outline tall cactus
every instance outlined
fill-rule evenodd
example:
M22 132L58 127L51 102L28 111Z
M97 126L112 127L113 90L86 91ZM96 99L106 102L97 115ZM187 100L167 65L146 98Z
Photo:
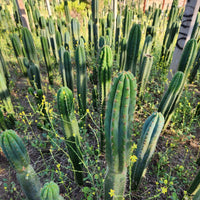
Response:
M165 119L165 127L166 127L176 106L180 97L184 83L184 76L185 76L183 72L178 71L174 76L171 81L167 91L166 92L161 101L158 110L159 113L160 111L163 115Z
M158 27L161 13L161 9L156 9L154 13L153 22L152 21L152 26Z
M124 37L128 37L129 31L131 26L132 20L131 16L131 12L132 11L128 10L128 5L126 5L125 9L125 13L123 23L123 29L122 27L123 35Z
M145 169L147 166L155 150L157 143L159 137L163 127L164 123L164 118L162 114L157 112L155 112L146 120L143 126L142 133L139 141L137 145L136 155L137 159L137 160L133 165L131 169L131 183L132 181L131 187L134 191L137 189L140 183L141 179L144 174Z
M68 5L68 0L64 0L64 8L66 20L68 24L71 22L71 18Z
M138 85L139 83L139 95L141 98L144 93L146 84L148 81L151 69L153 62L153 57L150 55L146 54L143 59L142 64L140 67L139 78Z
M23 52L19 37L18 36L17 34L14 34L10 36L10 37L13 47L15 54L16 57L20 68L22 72L26 77L27 74L27 69L24 65L23 60Z
M33 20L31 13L30 7L28 2L25 2L25 6L27 13L30 27L32 32L34 31L34 27Z
M70 35L69 31L66 31L64 35L64 46L66 50L69 50L70 46Z
M109 95L105 117L105 127L106 149L106 159L108 167L107 172L105 179L104 185L105 193L105 200L114 199L108 194L112 189L118 198L116 199L123 199L123 195L125 187L126 179L127 167L129 164L130 153L131 147L131 131L136 100L136 80L131 72L123 72L119 73L115 80Z
M37 53L34 43L32 35L30 31L26 28L22 28L22 39L23 43L27 56L29 60L30 61L34 63L39 64L38 57L37 58Z
M11 130L6 130L1 134L0 141L0 145L5 155L14 169L16 170L17 174L17 178L28 200L41 200L40 195L40 191L41 185L39 180L34 170L30 164L30 160L28 154L24 145L20 137L17 135L15 131Z
M123 71L124 70L126 65L127 51L127 39L125 38L123 38L121 42L121 49L120 58L119 67L119 71Z
M48 77L50 85L53 85L53 74L52 65L51 61L50 54L48 46L48 39L46 37L42 36L40 37L42 49L45 62L47 70Z
M134 76L136 73L136 65L139 49L140 42L141 38L141 33L140 26L138 24L134 24L131 29L129 35L129 37L127 45L127 56L125 69L126 71L131 70Z
M80 113L82 116L85 115L86 111L87 101L87 95L86 97L87 91L87 77L86 60L85 51L83 47L80 45L79 45L76 50L75 55L75 59L77 68L77 91L78 95L79 109Z
M68 149L69 155L73 165L75 179L79 185L83 184L82 163L82 156L79 143L80 139L78 123L75 116L74 111L73 95L71 90L70 89L66 87L61 87L63 88L60 88L57 94L57 99L58 109L61 116L61 120L66 139L66 144Z
M64 200L64 198L58 194L60 193L58 185L52 181L48 183L45 183L42 189L41 190L41 199L44 200Z
M200 169L199 171L195 178L191 184L188 190L188 192L191 196L191 194L194 195L198 193L199 193L200 185Z
M93 27L94 41L95 51L97 54L98 49L99 33L99 0L92 0L92 13Z
M90 52L92 53L94 43L94 39L93 26L93 22L91 18L88 22L88 39Z
M72 32L73 44L75 50L76 48L77 47L80 36L80 26L79 22L76 18L72 18L71 21L71 26Z

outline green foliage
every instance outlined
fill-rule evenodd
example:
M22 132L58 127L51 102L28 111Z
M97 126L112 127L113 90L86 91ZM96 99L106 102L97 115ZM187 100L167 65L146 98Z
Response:
M131 72L123 72L119 73L115 80L109 95L105 117L105 127L106 149L106 159L108 167L108 172L107 172L104 184L105 192L105 199L112 199L109 193L111 189L115 191L115 195L120 197L122 200L126 181L126 177L127 167L129 164L130 153L131 147L131 129L136 100L136 80Z
M137 189L140 183L142 176L144 176L145 170L155 150L157 143L159 137L163 127L164 123L164 118L162 114L157 112L151 115L145 122L143 126L142 133L139 141L137 145L136 155L137 159L137 160L133 165L131 169L131 182L132 182L131 186L133 190Z

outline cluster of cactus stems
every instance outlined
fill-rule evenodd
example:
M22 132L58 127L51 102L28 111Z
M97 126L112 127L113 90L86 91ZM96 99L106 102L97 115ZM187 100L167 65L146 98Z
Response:
M131 187L134 191L135 190L137 189L141 180L142 176L144 176L145 169L147 166L155 150L157 143L159 137L161 132L164 125L164 118L161 112L155 112L146 120L143 126L142 133L139 141L137 145L137 148L135 156L137 157L137 161L135 162L131 168Z
M64 200L64 198L60 195L58 194L60 193L59 188L57 184L55 182L51 181L52 182L47 183L46 182L41 190L41 200Z
M115 79L110 92L107 104L107 110L106 108L104 127L105 125L106 150L106 159L108 167L106 176L104 184L105 192L105 200L113 199L109 194L111 189L115 191L115 195L119 197L119 199L123 199L123 195L125 187L126 179L127 167L129 164L130 153L131 147L131 130L132 126L136 100L136 90L137 92L136 80L132 73L128 72L121 72Z
M30 164L30 159L28 155L27 151L20 137L17 135L15 131L11 130L6 130L1 134L0 139L0 145L5 155L14 169L16 170L17 174L17 178L28 200L41 200L40 196L40 192L41 186L39 179L33 168Z
M71 90L70 89L66 87L61 87L63 88L60 88L57 94L57 99L58 109L61 116L61 120L64 132L65 133L66 143L70 158L74 169L74 173L75 179L79 185L83 184L82 163L82 154L80 148L80 139L78 123L75 116L74 111L73 95Z

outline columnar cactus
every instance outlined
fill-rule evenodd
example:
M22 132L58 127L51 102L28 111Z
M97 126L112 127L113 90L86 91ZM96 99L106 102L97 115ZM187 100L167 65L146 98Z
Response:
M195 39L192 39L188 41L185 46L182 54L181 57L178 68L178 71L182 71L185 75L185 79L187 79L188 76L192 65L193 65L195 58L197 54L197 43Z
M153 26L157 27L159 24L160 17L161 13L161 9L156 9L154 13L154 15L152 25Z
M87 99L86 93L87 95L87 77L86 60L85 51L83 47L79 45L76 50L75 55L75 59L77 68L77 91L78 95L79 109L80 113L82 116L85 115L86 111Z
M68 0L65 0L64 3L64 8L66 20L68 24L71 22L71 18L68 6Z
M117 59L118 57L120 43L120 41L121 31L120 33L121 27L121 15L119 14L117 15L116 24L115 39L115 52Z
M200 182L200 170L191 184L188 190L188 192L190 195L194 195L198 193L199 196Z
M17 60L21 70L26 77L27 74L27 68L24 66L23 61L23 56L22 47L20 41L20 40L17 34L14 34L10 36L10 37L13 47Z
M23 43L27 56L29 60L30 61L34 63L39 64L38 57L37 58L37 53L34 43L32 35L28 29L26 28L22 28L22 39Z
M131 12L132 11L128 10L128 6L126 4L125 13L125 14L123 22L123 29L122 27L123 35L124 37L128 37L129 31L131 26L132 20Z
M43 36L40 37L42 49L45 62L47 70L48 76L49 81L50 85L53 85L53 73L51 60L50 55L49 49L48 42L47 38Z
M151 54L152 46L152 37L153 36L149 35L145 38L145 40L142 51L140 57L140 67L142 65L144 57L146 54Z
M88 22L88 39L90 52L92 52L93 47L94 43L94 39L93 26L93 22L91 18Z
M161 101L158 110L159 113L160 111L163 115L165 119L165 127L166 127L177 104L181 94L184 83L184 76L185 76L183 72L178 71L174 76L171 81L167 91L166 92Z
M6 130L1 134L0 141L0 145L5 155L14 169L16 170L17 174L17 178L28 200L41 200L40 195L40 191L41 185L39 180L34 170L30 164L30 160L28 154L24 145L20 137L17 135L15 131L11 130Z
M72 30L73 44L75 50L76 48L77 47L80 36L80 26L79 22L76 18L72 18L71 21L71 28Z
M57 47L59 50L62 45L62 40L61 33L58 31L56 31L56 41Z
M92 0L92 14L93 26L94 42L95 50L96 54L98 50L99 32L99 26L98 28L99 24L99 0Z
M134 24L131 29L129 35L129 37L127 45L127 56L125 69L126 71L131 70L131 71L135 76L136 72L136 65L139 49L140 42L141 38L141 33L140 26L138 24Z
M143 127L141 136L137 146L136 154L137 160L133 165L131 169L131 183L132 181L131 188L135 191L138 187L145 170L155 150L157 143L159 137L163 127L164 123L164 118L162 114L157 112L155 112L146 120Z
M34 31L34 27L33 29L34 26L33 23L33 19L31 13L30 7L28 2L25 2L25 6L27 13L30 27L32 32Z
M83 184L82 163L82 156L79 143L80 139L78 123L75 116L74 111L73 95L71 90L70 89L66 87L61 87L63 88L60 88L57 94L57 99L58 109L61 116L61 120L66 139L66 144L68 149L69 155L73 165L75 179L79 185Z
M106 149L106 159L108 167L107 172L105 179L104 185L105 191L105 200L113 199L109 193L112 190L114 190L115 196L119 198L116 199L123 199L123 195L125 187L126 180L127 166L129 166L130 153L131 149L131 135L133 119L134 112L136 100L136 80L132 73L128 72L121 72L115 79L111 90L108 99L105 117L105 127Z
M140 70L139 75L139 82L138 80L139 88L139 96L142 97L143 92L144 94L146 84L148 81L151 69L153 62L153 57L151 55L147 54L145 54L143 59L142 64L140 67L139 72Z
M121 49L120 58L119 67L119 71L123 71L125 69L127 54L127 39L125 38L123 38L121 42Z
M193 67L190 73L189 78L189 82L192 83L193 82L199 68L200 64L200 49L199 47L197 55L194 62Z
M66 31L64 35L64 46L66 50L69 50L70 44L70 35L69 31Z
M198 12L194 26L191 36L191 38L193 38L197 40L199 39L200 33L200 12Z
M45 183L42 189L41 190L41 199L44 200L64 200L64 198L58 194L60 193L58 185L52 181L48 183Z

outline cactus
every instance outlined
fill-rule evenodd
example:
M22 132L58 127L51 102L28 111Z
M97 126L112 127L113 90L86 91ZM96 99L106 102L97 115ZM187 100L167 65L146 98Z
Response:
M75 54L75 58L77 69L77 91L78 95L79 109L80 113L82 116L85 115L86 111L86 105L87 99L86 101L87 87L87 75L86 64L86 60L85 51L83 47L79 45L76 50Z
M34 170L30 164L30 159L27 152L25 147L21 139L16 133L15 131L11 130L6 130L1 134L0 141L0 145L5 155L14 169L16 170L17 174L17 178L28 200L41 200L40 195L40 187L41 185L39 180Z
M28 2L25 2L25 6L27 13L30 27L32 32L34 31L34 29L33 26L34 28L33 21L31 13L30 7Z
M125 38L123 38L121 42L121 47L120 62L119 71L123 71L125 69L127 54L127 39Z
M32 36L30 32L27 28L22 28L22 39L23 43L27 56L29 60L30 61L34 63L39 64L39 63L36 50Z
M196 75L199 67L200 65L200 49L199 47L197 55L194 62L193 67L190 73L189 78L189 82L192 83L193 82Z
M138 82L139 86L139 96L142 97L143 93L144 93L146 84L148 81L151 69L153 62L153 57L151 55L147 54L145 54L143 59L142 64L140 67L139 80Z
M162 114L157 112L155 112L146 120L143 126L142 133L139 141L137 145L136 155L135 156L137 157L137 161L135 162L131 168L131 183L132 181L131 187L134 191L137 189L140 183L142 176L144 176L145 169L147 166L155 150L157 143L159 137L163 127L164 123L164 118Z
M66 50L69 50L70 44L70 35L69 31L66 31L64 35L64 46Z
M145 40L142 51L140 57L140 67L142 65L145 54L150 54L151 53L152 45L152 37L153 36L149 35L145 38Z
M195 58L197 54L197 43L195 39L190 39L186 44L182 53L178 68L178 71L182 71L185 75L185 78L186 80L188 76L192 65L193 65Z
M112 44L112 29L111 28L107 28L106 31L107 32L106 36L107 40L106 44L110 46L111 48Z
M60 34L62 43L63 43L64 39L63 38L63 26L62 22L58 17L57 22L57 27Z
M187 192L188 192L188 194L192 195L196 195L194 194L199 193L200 185L200 169L199 171L195 178L191 184Z
M132 20L131 16L131 12L132 11L128 10L128 6L126 4L125 10L125 14L123 22L123 29L122 27L123 35L124 37L128 37L129 31L131 26Z
M40 29L45 29L46 27L46 21L44 17L45 16L40 16L39 21Z
M75 50L76 48L77 47L80 35L80 26L79 22L76 18L72 18L71 21L71 28L72 30L73 44Z
M111 90L108 99L105 117L105 127L106 149L106 159L108 167L107 172L104 183L105 195L105 200L114 199L109 195L110 189L114 190L115 194L118 198L116 199L123 199L123 195L125 187L126 180L127 166L129 165L129 161L131 148L131 133L133 120L133 116L135 107L136 99L136 80L132 73L128 72L121 72L115 79Z
M102 31L101 35L104 36L106 35L106 28L107 26L106 21L103 17L100 21L101 27L101 33Z
M59 59L58 53L58 50L56 41L56 37L55 34L56 34L55 30L54 21L50 18L48 22L48 23L50 38L51 45L54 57L57 63Z
M130 32L128 41L127 46L127 56L125 69L126 71L131 70L134 76L136 73L136 65L139 49L140 42L141 38L141 33L140 26L138 24L134 24L132 27Z
M40 72L38 67L37 65L33 63L29 63L29 66L27 71L28 75L28 76L30 83L36 92L38 89L42 89L40 76Z
M0 110L0 130L4 130L3 131L7 129L7 126L6 121L4 117L4 115L1 109Z
M23 55L22 48L19 37L18 38L17 34L14 34L10 36L10 37L14 51L19 65L21 70L26 77L27 74L27 68L24 66L23 61Z
M57 47L59 50L62 45L62 40L61 33L58 31L56 31L56 41Z
M47 70L48 77L50 85L53 85L53 73L51 61L49 50L48 45L48 41L46 37L42 36L40 37L42 49L45 62Z
M113 12L111 11L109 11L107 15L107 28L111 28L112 31L113 29Z
M93 26L93 22L91 18L88 22L88 40L90 52L92 52L94 43L94 39Z
M58 185L52 181L48 183L47 184L46 182L41 190L41 196L42 200L64 200L64 198L58 194L60 193Z
M61 116L63 128L65 134L67 147L68 149L69 155L73 165L75 179L79 185L83 184L82 163L82 154L81 154L79 141L80 139L78 123L75 116L74 111L73 95L71 90L70 89L66 87L61 87L63 88L60 88L57 94L57 99L58 109Z
M153 40L155 39L156 31L155 32L155 28L156 27L148 26L146 30L146 37L149 35L151 35Z
M101 49L106 43L106 41L104 40L106 40L104 36L101 36L99 39L99 48Z
M200 24L200 12L198 12L195 23L193 29L191 36L191 38L193 38L197 40L199 39L200 33L200 26L199 28Z
M66 20L68 24L71 22L71 18L68 6L68 0L65 0L64 3L64 8Z
M165 119L165 127L167 126L173 112L179 100L182 90L184 83L184 76L185 76L183 72L178 71L174 76L171 81L167 91L166 92L161 101L158 110L159 113L160 111L163 115Z
M91 3L92 9L92 14L93 26L94 42L95 49L95 53L97 53L98 49L99 33L99 27L98 29L99 23L99 0L92 0L92 5Z
M8 68L8 67L4 59L1 49L0 50L0 72L5 80L6 81L6 85L9 90L9 78L10 74Z
M121 32L120 34L121 24L121 15L118 14L117 16L116 23L115 39L115 53L118 61L119 48L120 44L120 38Z
M161 9L156 9L154 13L153 22L152 21L152 26L158 27L159 26L159 22L161 13Z

